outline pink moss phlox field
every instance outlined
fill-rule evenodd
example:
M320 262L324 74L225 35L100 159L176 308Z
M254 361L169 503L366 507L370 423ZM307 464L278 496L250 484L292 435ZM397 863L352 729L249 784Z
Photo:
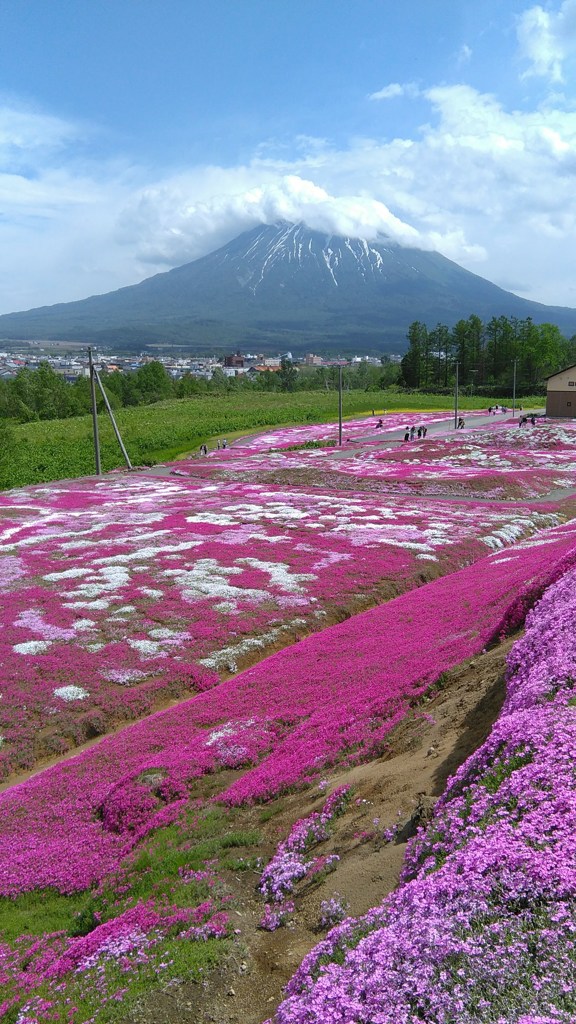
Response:
M342 922L307 956L287 988L288 997L273 1017L276 1024L343 1024L355 1023L410 1024L420 1020L462 1024L573 1024L576 1014L576 868L574 850L576 827L576 786L573 767L576 744L576 569L572 566L551 586L527 617L525 634L513 647L508 660L507 699L489 738L455 774L437 805L431 822L409 845L401 887L364 918Z
M553 511L465 505L455 512L450 503L416 504L408 499L334 492L325 494L300 488L286 489L239 483L200 484L189 481L127 475L99 480L79 480L0 494L3 511L1 571L4 587L0 626L3 683L0 710L0 777L13 769L32 767L40 757L57 755L107 731L112 723L138 718L165 702L205 690L218 683L220 671L236 671L238 661L322 625L326 608L346 599L371 598L385 585L399 592L420 583L424 568L432 575L468 564L486 553L559 522Z
M158 938L162 930L177 924L183 927L189 924L193 913L189 908L183 909L172 908L168 912L160 913L152 902L138 904L109 921L94 928L89 934L69 940L65 951L46 972L47 976L59 977L73 970L88 966L90 959L109 946L111 939L118 940L127 935L145 935L155 930Z
M445 412L413 412L389 413L343 421L343 435L345 440L374 440L384 436L391 431L397 434L404 431L406 425L427 425L445 422L448 428L451 421L450 415ZM227 451L235 454L240 450L258 450L277 449L313 441L332 441L336 443L338 439L338 425L322 423L279 428L238 440ZM487 409L468 413L471 421L481 423L489 420ZM382 428L377 427L380 420L383 424Z
M0 795L0 893L8 895L51 885L64 893L86 888L115 867L149 830L176 819L186 800L180 796L203 774L231 767L239 771L237 779L221 791L220 798L232 804L263 800L318 776L323 767L344 759L351 764L382 751L389 731L440 673L478 652L501 630L508 610L521 593L543 587L573 554L576 546L576 523L566 523L487 557L482 561L310 637L192 699L135 724L77 756L51 768Z
M167 936L183 942L206 941L210 938L226 938L230 932L229 916L209 899L195 907L184 908L147 900L122 911L110 920L96 926L86 935L71 937L62 932L47 934L35 939L23 934L13 948L0 941L0 982L7 997L0 1005L0 1016L21 1003L22 999L47 983L54 997L63 992L70 981L80 981L92 995L95 990L102 1005L116 998L105 973L106 965L112 963L117 967L128 984L143 966L150 964L155 950ZM61 1016L51 1014L54 1003L35 996L28 1002L29 1017L22 1017L23 1009L16 1020L29 1019L31 1024L41 1021L61 1020ZM155 967L161 971L167 962L161 958ZM76 1013L71 1013L70 1020L76 1020Z
M569 423L561 426L539 421L538 426L520 430L509 424L488 425L463 432L448 429L412 443L398 443L398 438L385 430L367 436L367 442L336 447L294 451L288 445L269 450L266 443L235 447L222 452L212 452L208 460L195 459L179 462L180 471L214 479L271 482L315 486L327 489L344 487L387 494L438 495L469 495L478 492L485 498L537 497L561 487L572 488L576 469L576 428ZM478 417L469 426L485 422Z

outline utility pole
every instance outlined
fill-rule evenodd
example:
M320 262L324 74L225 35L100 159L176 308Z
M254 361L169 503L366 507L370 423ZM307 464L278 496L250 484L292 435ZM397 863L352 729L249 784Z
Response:
M96 369L94 369L94 375L99 388L115 434L117 440L128 468L131 470L133 469L131 462L124 444L105 390L101 382L100 377Z
M454 400L454 428L457 429L458 421L458 401L459 393L459 363L460 362L456 361L455 366L455 377Z
M518 359L514 358L513 363L513 404L512 417L515 418L516 402L516 380L517 364L517 360Z
M338 445L342 446L342 393L343 381L342 364L339 362L338 371L339 371L338 378L338 410L339 435Z
M95 467L97 476L102 476L101 466L97 411L95 383L95 368L93 363L91 346L88 346L88 355L91 401L93 428Z
M88 347L88 356L93 427L96 475L102 476L98 424L98 420L96 400L96 383L98 386L105 406L112 424L113 429L127 466L129 470L133 469L131 462L124 444L104 387L93 361L91 347Z

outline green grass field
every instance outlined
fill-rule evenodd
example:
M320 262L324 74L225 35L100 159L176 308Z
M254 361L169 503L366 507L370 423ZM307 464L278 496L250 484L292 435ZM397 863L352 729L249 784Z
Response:
M202 442L210 443L220 436L230 440L240 435L274 426L337 420L337 392L261 393L198 397L118 410L115 415L132 463L136 466L170 460L185 452L196 451ZM18 487L33 483L94 474L94 460L91 416L70 419L33 422L14 427L15 444L5 464L6 487ZM344 417L396 411L451 409L451 403L445 396L402 395L392 392L345 391L343 401ZM108 417L102 413L99 417L102 468L105 472L124 463ZM461 410L486 407L502 400L496 396L492 399L461 397L459 404ZM542 398L523 399L524 408L542 406Z

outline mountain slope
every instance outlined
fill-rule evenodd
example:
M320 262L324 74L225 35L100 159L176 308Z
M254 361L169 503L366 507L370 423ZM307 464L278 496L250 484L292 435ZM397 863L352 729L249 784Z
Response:
M66 338L132 345L167 341L180 342L192 349L228 348L240 344L261 349L287 347L295 350L362 347L383 351L404 348L407 326L417 318L432 326L441 321L450 325L474 312L483 319L501 315L533 318L535 322L554 322L569 336L576 332L576 310L530 302L501 289L437 253L401 247L385 240L375 243L312 231L302 224L265 225L246 232L209 255L135 285L78 301L0 316L0 338Z

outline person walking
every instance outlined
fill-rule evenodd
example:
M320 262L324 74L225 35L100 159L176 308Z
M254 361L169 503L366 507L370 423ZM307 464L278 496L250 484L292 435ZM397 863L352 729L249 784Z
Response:
M410 427L410 441L414 441L416 430L415 426L414 425Z
M410 438L410 432L408 426L405 430L404 438L404 442L409 442Z

